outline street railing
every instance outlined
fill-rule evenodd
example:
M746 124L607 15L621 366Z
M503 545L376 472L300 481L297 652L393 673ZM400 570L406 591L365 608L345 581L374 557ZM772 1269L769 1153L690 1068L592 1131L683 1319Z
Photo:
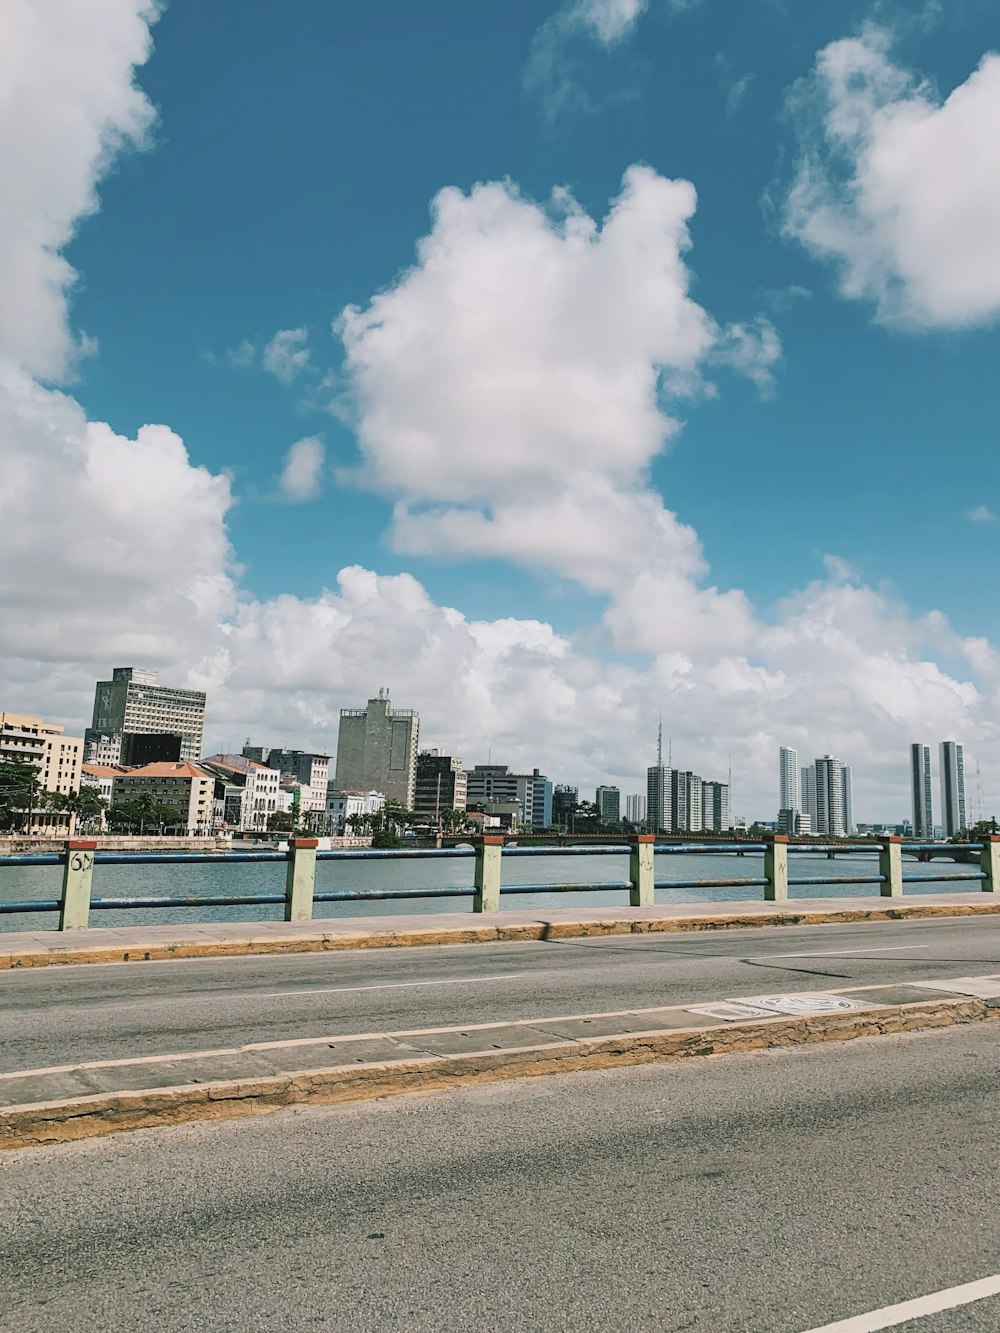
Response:
M906 883L927 882L928 876L902 873L903 839L894 836L864 844L791 844L785 835L770 835L762 842L667 843L653 835L640 834L623 843L569 847L505 847L503 836L476 837L469 846L429 849L374 849L320 850L316 838L290 838L287 850L258 849L215 853L99 851L96 839L69 839L61 852L0 856L0 869L24 866L62 865L62 893L58 899L0 900L0 914L59 913L59 930L87 928L91 911L283 905L285 921L311 921L316 903L471 897L473 913L499 911L501 895L627 891L631 907L654 907L656 889L760 888L765 902L787 901L789 888L824 884L878 885L880 897L899 898ZM281 862L286 864L285 891L232 895L92 897L94 865L215 864L235 862ZM317 890L315 883L317 861L440 860L465 858L473 861L473 886L359 890ZM628 856L628 880L596 883L502 883L502 860L511 857ZM763 854L763 875L742 877L656 880L655 856L721 854ZM789 854L817 853L878 853L878 874L820 877L789 876ZM980 869L933 874L934 882L975 881L986 892L1000 892L1000 836L988 836L980 843L961 844L962 853L978 853ZM906 850L940 850L940 845L906 844Z

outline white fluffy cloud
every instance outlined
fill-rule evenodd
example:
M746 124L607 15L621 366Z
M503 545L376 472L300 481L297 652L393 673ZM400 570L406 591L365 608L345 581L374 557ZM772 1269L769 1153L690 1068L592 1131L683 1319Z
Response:
M818 256L836 263L844 296L874 300L880 319L919 328L974 325L995 321L1000 310L1000 55L987 55L971 75L944 99L927 83L891 62L889 35L870 25L859 37L833 42L819 53L813 73L796 89L793 104L804 148L786 206L785 229Z
M157 12L153 0L103 0L95 5L72 0L5 0L0 47L0 162L3 166L3 204L0 210L0 353L39 377L58 381L67 374L78 346L66 320L66 301L77 275L61 254L80 221L97 209L96 182L109 160L124 143L141 144L153 118L152 107L133 82L133 68L146 60L150 47L149 24Z
M688 182L666 180L647 167L633 166L602 224L589 217L564 190L546 208L524 198L510 184L480 184L468 194L446 189L435 199L433 228L418 246L418 263L364 309L347 308L337 322L356 391L364 482L398 499L393 535L398 549L411 553L490 556L548 569L611 597L616 606L608 621L621 645L630 647L637 580L684 590L676 600L705 636L727 644L746 635L745 599L694 586L707 571L695 533L670 512L648 482L648 468L679 428L676 408L681 399L705 391L701 370L710 358L724 359L763 384L781 350L775 329L764 319L724 330L688 295L691 276L685 261L696 192ZM673 623L659 637L674 643L679 631ZM655 633L645 626L643 647L652 647Z
M736 810L767 815L773 806L775 746L796 743L806 755L831 749L856 764L859 809L885 817L905 810L905 742L956 734L988 760L1000 715L1000 655L983 639L958 639L940 614L917 620L831 561L825 579L793 595L766 620L740 591L706 587L708 568L696 534L668 511L648 480L648 465L678 429L677 399L702 390L701 375L722 356L762 379L777 352L761 322L722 331L688 295L686 223L694 206L693 188L636 168L601 226L563 196L544 210L503 185L443 194L415 268L342 325L357 395L363 476L398 501L395 541L407 550L497 556L554 571L600 595L609 607L603 628L567 636L534 619L482 619L435 603L417 579L351 567L329 573L330 590L311 600L287 594L262 602L241 589L225 527L233 498L228 480L196 465L169 427L145 425L132 440L88 419L74 399L36 382L64 368L74 341L64 312L67 272L55 251L80 214L94 210L95 188L115 145L138 136L150 113L133 85L133 67L146 56L151 8L140 0L103 0L81 31L72 5L51 2L18 9L19 138L0 138L0 178L15 179L26 143L80 119L90 129L58 143L75 195L39 168L33 208L17 207L1 225L0 312L21 301L27 316L0 333L0 603L0 707L43 712L78 729L86 723L94 680L120 661L157 665L166 679L210 689L209 744L259 739L333 748L339 709L387 682L397 703L421 709L424 738L479 761L486 753L588 786L609 778L634 791L652 754L656 714L662 711L676 762L721 777L732 760ZM628 653L619 661L596 650L604 634ZM14 273L11 255L37 260Z
M308 330L303 327L278 331L265 346L262 353L262 363L264 368L285 384L290 384L297 376L311 368L311 359L308 344Z
M325 451L323 443L317 436L302 438L289 448L284 468L279 479L279 489L285 498L294 502L309 500L318 496L321 490Z

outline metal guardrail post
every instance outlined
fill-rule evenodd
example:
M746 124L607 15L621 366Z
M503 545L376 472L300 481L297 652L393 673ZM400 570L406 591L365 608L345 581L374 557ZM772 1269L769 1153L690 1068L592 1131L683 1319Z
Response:
M765 901L786 901L788 897L788 836L781 834L768 834L765 839L764 866L764 876L767 881L764 892Z
M474 842L476 857L475 862L473 911L477 913L499 911L500 907L501 872L501 862L504 840L502 836L487 836L478 837Z
M97 841L90 839L68 839L63 857L63 880L59 919L59 930L87 929L90 910L92 878Z
M985 877L981 882L981 887L984 892L1000 893L1000 836L994 835L985 835L981 837L980 865Z
M655 834L639 834L631 839L629 863L630 903L631 907L652 907L655 902L655 894L654 849L656 838Z
M885 838L880 845L879 856L879 873L884 877L884 881L880 886L880 896L899 897L903 896L902 868L902 837L893 835Z
M290 837L288 845L288 863L286 878L285 920L291 922L307 921L312 920L318 839Z

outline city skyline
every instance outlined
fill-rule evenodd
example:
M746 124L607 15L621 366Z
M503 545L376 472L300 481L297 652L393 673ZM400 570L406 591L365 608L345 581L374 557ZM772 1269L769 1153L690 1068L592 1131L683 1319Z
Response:
M340 709L366 697L371 676L404 683L428 733L446 752L501 753L517 772L539 765L590 792L603 782L642 791L648 738L661 711L679 754L708 774L733 771L737 814L772 807L774 748L852 756L858 818L909 809L908 771L897 760L916 735L962 736L989 803L1000 789L999 611L964 572L990 564L1000 533L991 499L1000 293L992 279L1000 209L978 127L994 118L993 19L984 6L932 6L919 24L860 6L736 6L721 27L719 5L571 3L454 6L440 31L398 0L378 8L291 0L277 30L261 10L110 0L88 25L85 44L44 4L26 33L8 105L20 132L0 146L4 179L15 182L0 265L0 381L6 477L18 481L0 492L0 698L79 732L89 713L88 687L114 661L156 662L164 680L211 697L204 748L231 753L252 732L294 749L334 750ZM270 206L260 208L261 143L266 143ZM793 465L801 503L772 482ZM929 568L922 548L930 529L944 537Z

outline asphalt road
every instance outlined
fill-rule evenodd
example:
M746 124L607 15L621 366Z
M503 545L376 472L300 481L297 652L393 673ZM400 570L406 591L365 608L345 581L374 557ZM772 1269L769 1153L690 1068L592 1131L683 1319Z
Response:
M996 1274L997 1123L1000 1023L917 1035L534 1080L132 1134L0 1156L0 1326L21 1331L172 1330L652 1330L715 1333L796 1333ZM995 1332L1000 1325L1000 1298L904 1324L913 1333Z
M227 1047L250 1042L554 1016L715 1000L724 997L1000 973L1000 917L878 924L834 925L509 944L461 946L13 970L0 973L0 1069L6 1072L69 1063Z

